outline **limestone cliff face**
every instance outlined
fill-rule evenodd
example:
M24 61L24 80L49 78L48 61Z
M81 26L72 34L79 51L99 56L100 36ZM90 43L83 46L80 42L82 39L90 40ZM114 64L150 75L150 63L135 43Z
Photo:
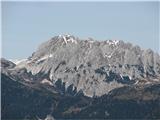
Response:
M143 79L144 84L160 81L160 56L151 50L143 50L138 46L133 46L132 44L121 41L114 40L98 41L91 39L82 40L78 38L71 35L60 35L54 37L48 41L42 43L34 53L27 60L20 63L15 67L16 70L20 70L24 67L28 72L34 76L41 74L46 75L47 80L54 85L59 82L61 86L65 87L65 89L69 88L73 91L82 91L87 96L100 96L107 93L113 89L127 85L136 84L141 84Z

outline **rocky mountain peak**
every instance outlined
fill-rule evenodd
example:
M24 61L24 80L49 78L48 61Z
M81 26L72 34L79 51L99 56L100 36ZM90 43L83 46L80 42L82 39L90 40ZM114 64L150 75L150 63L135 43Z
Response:
M160 77L160 56L156 54L151 50L141 50L140 46L135 46L130 43L126 43L120 40L115 40L97 41L91 38L84 40L77 38L72 35L66 34L65 35L61 35L53 37L52 39L41 44L35 52L26 60L16 66L16 69L24 68L30 73L35 76L39 74L43 74L46 78L45 77L45 81L49 80L53 84L59 84L60 88L64 87L63 89L67 90L68 88L72 91L82 91L87 96L100 96L107 93L113 89L127 85L141 83L140 80L147 81L144 83L159 81ZM42 81L39 82L43 83Z

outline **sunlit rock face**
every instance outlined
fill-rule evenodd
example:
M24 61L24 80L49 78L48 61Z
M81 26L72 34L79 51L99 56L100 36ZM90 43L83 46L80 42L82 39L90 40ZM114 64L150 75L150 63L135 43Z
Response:
M127 85L136 84L142 83L140 80L147 81L143 84L146 84L148 81L152 83L160 80L160 56L151 50L143 50L138 46L133 46L132 44L117 40L113 40L97 41L89 38L87 39L81 39L72 35L66 34L68 35L62 35L56 36L49 40L41 44L35 52L28 59L18 63L14 69L20 70L23 68L25 68L27 72L34 76L41 74L47 76L39 81L43 84L47 82L51 85L53 85L60 81L60 85L64 86L66 91L68 87L73 91L80 92L78 91L83 91L84 95L91 97L96 96L100 96L106 94L113 89ZM43 81L45 78L45 82Z

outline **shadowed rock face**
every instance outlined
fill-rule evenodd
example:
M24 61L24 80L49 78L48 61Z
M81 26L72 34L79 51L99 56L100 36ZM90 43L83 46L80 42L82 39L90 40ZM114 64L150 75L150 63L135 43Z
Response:
M39 74L43 74L46 78L54 84L60 79L64 85L66 90L69 86L73 86L72 89L78 91L82 90L85 95L91 97L96 96L100 96L109 92L110 90L127 85L141 83L140 79L145 81L145 83L159 81L160 77L160 56L151 50L143 50L138 46L134 46L129 43L125 43L122 41L113 40L99 41L88 39L82 40L71 35L60 35L52 38L52 39L41 44L35 52L27 60L22 62L17 65L15 69L20 69L24 68L34 76Z
M78 94L74 96L70 95L65 95L67 94L62 95L58 93L54 93L44 87L28 86L14 80L3 74L2 75L2 92L1 90L2 96L1 102L2 118L3 120L10 119L32 119L39 120L39 118L45 118L66 119L156 119L160 118L160 84L149 85L136 87L137 86L127 86L115 89L109 92L109 94L98 97L91 98L87 97L82 94Z
M4 69L14 68L16 65L14 63L3 58L0 59L1 64L1 68Z

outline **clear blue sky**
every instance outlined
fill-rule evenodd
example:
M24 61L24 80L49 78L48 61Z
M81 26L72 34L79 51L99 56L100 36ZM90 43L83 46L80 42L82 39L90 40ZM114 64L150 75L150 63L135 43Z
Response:
M39 44L49 39L54 36L59 34L68 33L72 34L81 38L85 38L90 37L100 40L111 39L118 39L133 43L135 46L136 44L145 49L150 48L157 52L159 51L159 26L158 22L159 17L158 2L3 2L2 5L2 51L3 49L2 56L8 59L17 59L26 58L31 55L33 51L35 51Z

